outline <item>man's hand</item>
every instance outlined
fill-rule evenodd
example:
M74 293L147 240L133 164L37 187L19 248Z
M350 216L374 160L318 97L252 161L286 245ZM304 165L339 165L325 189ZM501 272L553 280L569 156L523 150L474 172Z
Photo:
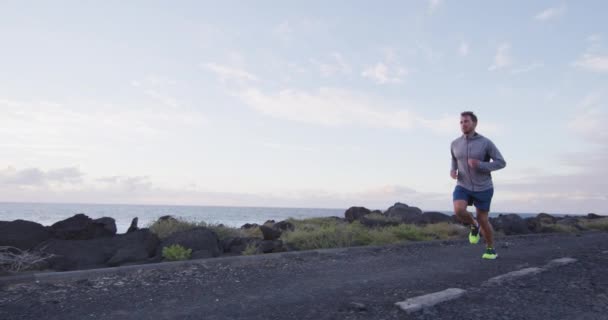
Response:
M480 161L476 159L468 159L468 163L469 167L474 168L472 169L476 169L479 165Z
M453 179L457 179L458 175L456 170L452 170L450 171L450 175Z

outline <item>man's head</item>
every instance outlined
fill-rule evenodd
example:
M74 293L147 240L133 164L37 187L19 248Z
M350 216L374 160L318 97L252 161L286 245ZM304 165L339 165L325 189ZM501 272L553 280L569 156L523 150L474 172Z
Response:
M461 113L461 117L460 122L461 129L464 134L468 134L474 132L477 124L477 116L471 111L466 111Z

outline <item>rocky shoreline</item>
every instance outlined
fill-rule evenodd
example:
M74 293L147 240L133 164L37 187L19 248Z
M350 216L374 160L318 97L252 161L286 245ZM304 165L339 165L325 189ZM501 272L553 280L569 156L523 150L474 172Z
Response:
M0 246L3 254L0 258L0 275L14 274L21 271L62 271L109 267L160 262L166 260L163 256L163 249L172 245L178 245L191 250L190 259L199 259L239 255L252 248L255 254L302 250L296 246L280 239L284 233L294 232L297 228L289 219L277 222L270 220L261 225L253 224L245 224L239 228L251 235L257 233L261 236L221 236L212 228L204 226L197 226L161 237L149 228L139 228L135 217L129 230L123 234L117 234L115 220L109 216L94 220L82 213L47 226L26 220L0 221ZM420 208L397 203L384 211L378 210L373 211L363 207L352 207L345 211L344 217L329 217L325 218L341 224L359 223L369 229L375 229L404 224L419 226L434 224L461 224L455 217L436 212L423 212ZM557 217L542 212L535 217L523 218L516 214L504 214L490 220L498 234L510 235L536 233L547 233L566 230L578 232L588 230L589 223L593 221L604 221L606 217L590 213L585 216L573 216ZM27 253L36 257L28 264L23 263L16 267L9 259L23 259ZM174 216L163 216L155 223L172 223L178 221Z

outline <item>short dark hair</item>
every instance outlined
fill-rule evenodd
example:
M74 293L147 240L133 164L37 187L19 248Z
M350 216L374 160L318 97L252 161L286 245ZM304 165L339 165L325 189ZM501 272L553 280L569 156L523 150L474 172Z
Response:
M470 116L473 122L477 123L478 120L476 115L471 111L466 111L461 113L461 117Z

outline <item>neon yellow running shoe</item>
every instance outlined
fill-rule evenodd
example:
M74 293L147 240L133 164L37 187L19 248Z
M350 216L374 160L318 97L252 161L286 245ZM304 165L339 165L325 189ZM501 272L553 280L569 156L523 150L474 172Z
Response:
M471 244L476 244L479 242L480 238L479 227L477 226L471 226L471 230L469 234L469 240Z
M484 254L482 256L483 259L488 259L493 260L497 258L499 256L493 248L486 248L486 250Z

